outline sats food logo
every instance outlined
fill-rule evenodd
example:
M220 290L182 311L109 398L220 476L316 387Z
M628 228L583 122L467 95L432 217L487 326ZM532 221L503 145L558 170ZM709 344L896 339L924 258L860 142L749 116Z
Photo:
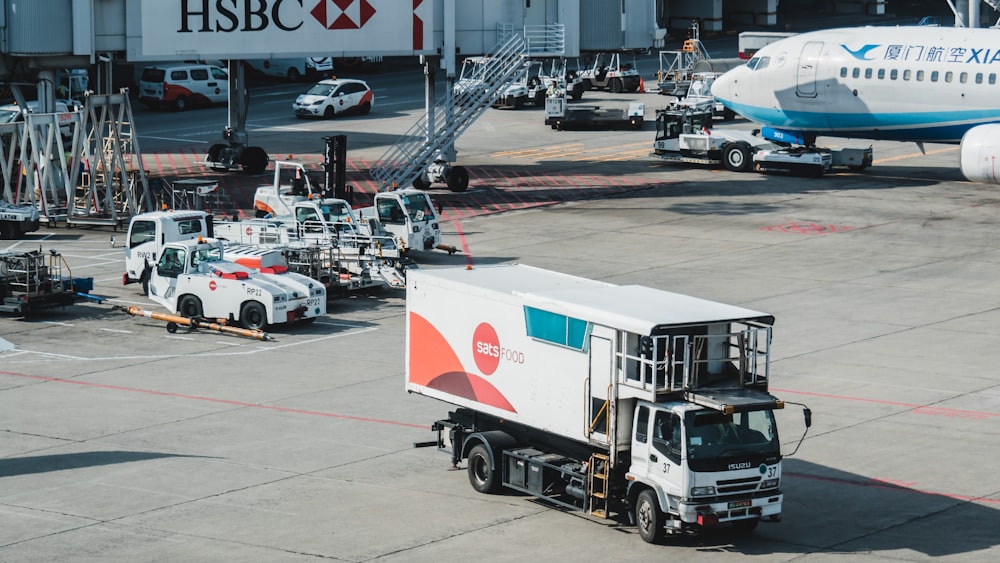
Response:
M479 323L473 335L473 356L476 364L481 373L485 375L492 375L496 370L501 360L519 364L524 364L524 353L501 346L495 329L489 323Z

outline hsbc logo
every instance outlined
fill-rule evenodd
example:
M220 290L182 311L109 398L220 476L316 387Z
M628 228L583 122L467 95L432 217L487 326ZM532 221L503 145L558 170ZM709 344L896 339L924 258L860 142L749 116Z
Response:
M295 31L303 26L306 13L326 30L360 30L377 12L368 0L319 0L306 12L305 0L180 0L181 18L179 33L222 33L260 31L275 28L285 31Z

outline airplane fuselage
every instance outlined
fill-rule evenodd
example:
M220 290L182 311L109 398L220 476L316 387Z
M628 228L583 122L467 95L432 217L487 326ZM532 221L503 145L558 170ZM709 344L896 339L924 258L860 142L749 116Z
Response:
M958 143L971 127L1000 122L1000 30L911 26L907 27L870 27L833 29L800 34L771 44L758 51L747 65L731 70L715 81L712 92L723 104L746 118L770 127L807 134L885 140Z

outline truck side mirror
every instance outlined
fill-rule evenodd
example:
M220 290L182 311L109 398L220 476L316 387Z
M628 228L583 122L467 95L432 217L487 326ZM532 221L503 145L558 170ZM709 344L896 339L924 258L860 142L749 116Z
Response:
M811 426L812 421L811 410L808 408L804 408L803 412L804 416L804 419L806 428L810 428Z

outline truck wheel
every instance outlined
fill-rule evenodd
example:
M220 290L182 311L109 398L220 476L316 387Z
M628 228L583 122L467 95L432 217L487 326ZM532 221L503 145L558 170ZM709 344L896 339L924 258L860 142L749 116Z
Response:
M648 543L656 543L662 540L664 535L664 521L665 515L661 512L657 498L654 492L650 489L646 489L639 494L634 510L634 518L641 538Z
M241 324L246 328L252 330L263 330L266 326L267 320L265 307L260 303L256 301L249 301L241 307L240 320Z
M366 102L364 103L363 103L359 110L360 115L368 115L370 112L371 108L371 104L367 102Z
M178 302L178 312L181 316L189 318L199 318L203 316L203 309L201 301L196 297L192 295L183 295Z
M538 91L535 96L534 100L534 104L536 107L540 107L544 106L545 100L545 91Z
M478 444L471 449L468 458L468 474L471 485L477 492L491 494L498 492L500 488L500 483L496 473L490 463L490 457L487 449L483 444Z
M624 89L624 87L621 79L616 78L611 81L609 88L612 93L621 93Z
M593 82L589 79L584 79L582 83L584 91L585 90L590 90L594 89Z
M288 80L292 82L298 82L302 80L302 75L297 69L293 67L288 70L287 75Z
M267 167L269 160L267 153L261 147L250 146L245 149L242 154L240 163L245 173L254 175L262 173Z
M753 163L750 152L750 148L745 142L738 142L727 145L723 148L722 158L725 169L734 172L746 172L750 170Z
M469 179L469 175L467 169L462 166L453 166L450 170L447 176L447 184L450 191L455 192L464 192L468 189Z
M573 87L573 89L571 97L574 101L578 101L582 98L585 88L582 84L578 84Z
M335 111L333 107L331 106L327 106L324 111L323 115L324 119L331 119L336 116L335 115Z
M724 121L730 121L734 120L736 115L735 111L729 108L724 108L722 117Z
M188 104L186 96L179 96L174 103L174 107L176 111L186 111Z

